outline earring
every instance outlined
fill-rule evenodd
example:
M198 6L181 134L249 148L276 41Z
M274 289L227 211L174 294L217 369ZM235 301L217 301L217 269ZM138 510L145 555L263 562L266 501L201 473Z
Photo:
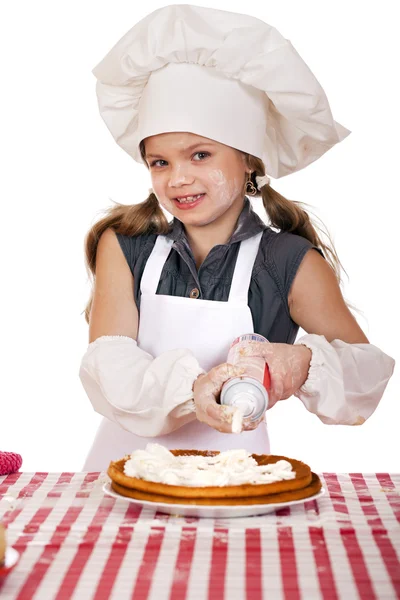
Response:
M246 193L253 196L254 195L257 193L257 190L252 181L250 175L250 177L246 182Z

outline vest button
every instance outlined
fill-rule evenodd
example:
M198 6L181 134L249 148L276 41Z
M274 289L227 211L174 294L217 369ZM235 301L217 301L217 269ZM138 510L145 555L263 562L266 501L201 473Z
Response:
M191 290L190 294L190 298L192 298L197 299L199 297L200 293L198 289L196 288L195 288Z

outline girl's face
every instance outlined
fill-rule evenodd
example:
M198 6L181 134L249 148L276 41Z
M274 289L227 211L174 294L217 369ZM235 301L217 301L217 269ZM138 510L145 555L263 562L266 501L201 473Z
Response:
M152 187L159 202L168 212L186 225L195 226L206 225L215 221L229 210L235 210L243 204L246 174L244 156L240 151L210 139L187 132L172 132L151 136L145 139L145 153L152 181ZM201 198L192 202L179 203L178 197L203 194Z

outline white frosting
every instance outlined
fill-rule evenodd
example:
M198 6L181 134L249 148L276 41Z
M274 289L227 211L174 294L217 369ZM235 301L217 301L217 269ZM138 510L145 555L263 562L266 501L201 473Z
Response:
M243 428L243 412L239 409L241 408L236 408L236 409L233 414L232 421L232 433L241 433Z
M167 484L199 487L208 486L220 486L269 483L284 480L294 479L296 475L288 461L280 460L273 464L259 466L250 453L243 449L238 449L221 452L215 456L174 456L168 449L161 445L153 443L148 443L145 450L135 450L124 464L124 471L127 476L139 478L149 481Z

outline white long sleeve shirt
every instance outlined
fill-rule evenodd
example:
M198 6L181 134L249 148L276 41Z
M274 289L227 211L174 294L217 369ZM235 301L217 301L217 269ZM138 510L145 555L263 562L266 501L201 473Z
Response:
M393 374L395 363L394 359L372 344L364 343L349 344L339 339L328 342L323 335L307 334L297 340L294 344L304 344L312 351L312 355L307 380L294 395L300 399L308 411L315 414L324 424L361 425L371 416L379 404L390 378Z
M186 349L179 349L166 352L155 358L138 347L135 339L123 336L101 336L89 345L80 365L79 376L83 386L95 411L117 423L130 432L146 437L153 437L171 432L196 418L192 387L199 374L205 373L191 352Z
M90 344L81 362L79 376L84 388L95 411L114 421L130 432L146 437L153 437L170 432L195 419L192 385L199 375L205 372L189 350L182 349L166 352L155 358L138 347L136 340L123 336L102 336ZM324 424L360 425L371 416L378 405L394 369L395 361L372 344L348 344L338 339L330 343L322 335L308 334L298 339L295 344L304 344L312 350L312 356L307 380L295 394L309 411L315 414Z

